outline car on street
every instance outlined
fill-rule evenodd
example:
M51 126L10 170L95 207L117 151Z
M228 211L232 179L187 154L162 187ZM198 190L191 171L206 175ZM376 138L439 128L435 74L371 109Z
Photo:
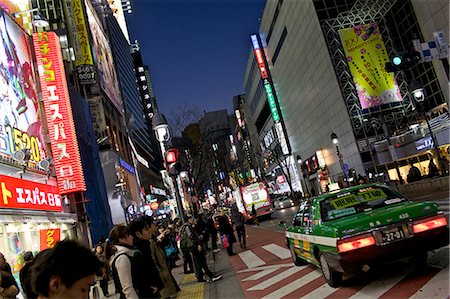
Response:
M290 198L286 196L281 196L274 199L274 208L278 210L290 207L292 207L295 205L293 200Z
M427 258L427 252L449 244L449 230L445 216L437 204L432 202L412 202L393 189L383 184L367 184L329 192L313 198L302 200L290 226L286 228L285 234L287 243L291 253L294 264L298 266L311 263L321 268L324 278L330 286L337 287L341 285L344 272L368 271L373 266L402 259L411 258L417 263L424 263Z

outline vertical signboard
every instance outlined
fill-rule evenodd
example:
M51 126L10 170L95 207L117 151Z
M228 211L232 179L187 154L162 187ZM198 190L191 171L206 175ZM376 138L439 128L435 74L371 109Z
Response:
M264 49L259 35L255 34L250 36L252 44L254 51L255 59L258 65L266 94L267 99L271 113L273 121L274 121L279 143L281 147L283 155L290 155L290 146L289 142L287 138L286 130L284 124L282 120L281 112L278 101L277 96L272 83L270 73L267 66L267 62L264 56L263 49Z
M91 84L95 83L95 70L93 65L93 61L84 15L83 6L81 0L65 0L65 6L67 17L66 19L75 55L75 63L77 70L79 82L82 84Z
M385 63L390 61L377 23L371 23L339 30L340 39L341 39L347 60L348 65L351 72L361 106L361 108L366 109L384 104L402 101L400 91L394 77L394 73L387 72L385 69Z
M74 127L72 112L60 46L59 39L57 35L53 32L33 33L34 45L38 67L44 105L55 169L57 176L59 190L61 194L84 191L86 190L79 150Z
M56 228L54 229L46 229L40 230L40 251L50 248L53 248L60 239L61 233L60 228Z

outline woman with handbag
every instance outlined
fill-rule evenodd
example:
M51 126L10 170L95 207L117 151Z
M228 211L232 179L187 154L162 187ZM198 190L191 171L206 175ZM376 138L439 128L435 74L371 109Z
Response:
M217 219L219 226L219 230L224 248L226 248L228 255L231 256L236 255L233 251L233 245L236 241L236 239L233 232L233 228L231 224L229 219L225 213L226 212L222 209Z
M175 267L175 264L176 256L178 252L175 244L172 239L171 233L171 229L169 228L166 229L161 223L158 227L159 236L158 234L157 239L158 244L164 252L167 260L167 264L170 271L171 270Z

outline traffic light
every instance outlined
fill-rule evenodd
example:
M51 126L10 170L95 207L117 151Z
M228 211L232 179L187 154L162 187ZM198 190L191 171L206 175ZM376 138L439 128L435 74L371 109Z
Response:
M182 170L182 166L180 162L178 160L178 149L168 149L165 155L165 162L166 170L168 171L171 176L177 176L180 172Z
M387 72L394 72L402 70L408 69L414 66L419 62L421 58L420 53L414 50L409 50L407 51L401 51L390 57L390 61L385 64L385 68Z

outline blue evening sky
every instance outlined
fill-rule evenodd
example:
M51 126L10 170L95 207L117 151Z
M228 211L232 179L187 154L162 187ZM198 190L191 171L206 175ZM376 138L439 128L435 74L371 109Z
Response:
M198 106L201 110L212 111L223 109L232 110L232 97L244 92L243 82L245 69L251 45L249 35L258 31L260 18L264 8L265 0L131 0L133 13L127 16L127 20L131 41L138 40L143 55L144 63L149 65L159 110L168 116L172 115L173 110L179 108L185 104Z

